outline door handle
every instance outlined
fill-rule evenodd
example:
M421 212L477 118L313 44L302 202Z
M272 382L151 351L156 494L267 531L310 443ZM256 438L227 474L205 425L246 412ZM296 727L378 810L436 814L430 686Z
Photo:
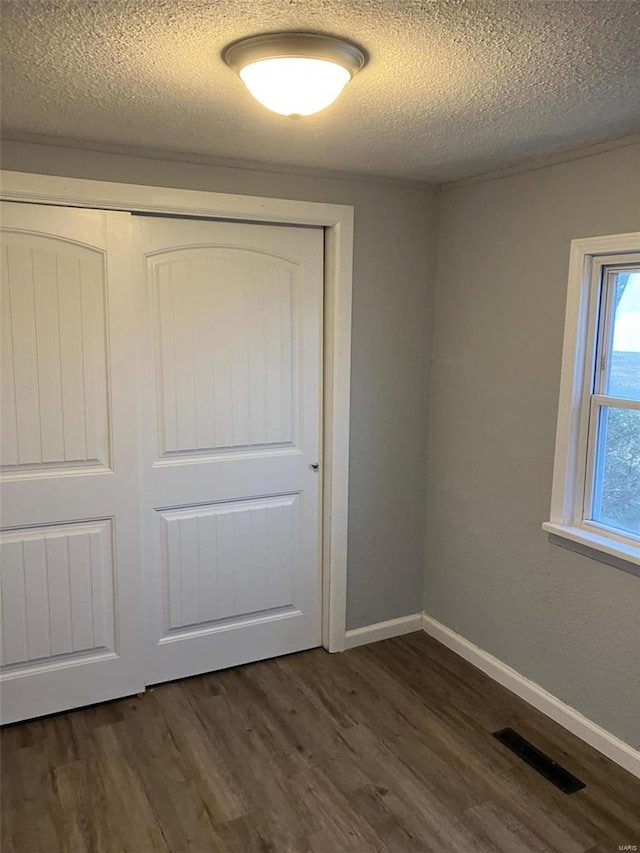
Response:
M315 462L313 463L311 463L310 468L315 471L318 471L319 469L319 463Z

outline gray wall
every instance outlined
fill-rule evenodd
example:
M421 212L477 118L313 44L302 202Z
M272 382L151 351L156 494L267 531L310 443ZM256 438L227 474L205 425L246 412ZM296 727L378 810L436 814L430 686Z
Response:
M431 377L427 559L425 611L511 666L628 743L640 745L640 578L551 544L540 526L549 513L570 239L640 230L640 146L636 145L579 160L470 186L443 190L441 198L436 301L436 337Z
M355 206L349 543L348 548L348 628L353 628L420 611L422 604L426 492L427 366L431 347L436 193L425 186L305 176L205 165L5 141L2 151L3 169L112 181L346 204Z

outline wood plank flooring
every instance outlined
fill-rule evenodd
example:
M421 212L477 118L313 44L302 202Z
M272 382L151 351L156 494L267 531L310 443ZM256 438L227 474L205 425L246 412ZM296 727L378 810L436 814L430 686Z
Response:
M163 685L144 695L7 728L2 731L2 853L147 853L228 851L235 853L345 853L424 851L527 853L601 853L640 843L640 782L423 633L417 633L332 656L320 649ZM587 784L587 788L566 796L502 746L490 733L510 725Z

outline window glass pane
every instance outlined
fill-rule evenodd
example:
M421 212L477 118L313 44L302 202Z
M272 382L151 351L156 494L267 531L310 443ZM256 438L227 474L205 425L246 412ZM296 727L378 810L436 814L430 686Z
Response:
M613 324L613 333L611 337L611 351L607 360L609 365L608 387L604 392L610 396L640 400L640 269L615 273L613 284L612 304Z
M640 535L640 410L603 407L600 414L594 476L593 520L614 528Z

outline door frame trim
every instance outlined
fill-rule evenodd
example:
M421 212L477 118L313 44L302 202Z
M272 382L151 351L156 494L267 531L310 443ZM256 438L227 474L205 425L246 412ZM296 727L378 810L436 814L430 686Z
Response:
M11 171L0 171L1 199L8 201L142 213L152 213L279 224L324 227L323 430L323 447L322 578L322 646L332 653L345 649L346 623L351 347L351 330L354 210L352 206L325 203L108 182Z

